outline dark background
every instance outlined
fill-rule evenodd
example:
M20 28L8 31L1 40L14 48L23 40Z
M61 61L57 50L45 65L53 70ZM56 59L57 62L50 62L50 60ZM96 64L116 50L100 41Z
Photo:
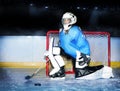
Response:
M67 11L73 12L77 17L78 18L77 25L79 25L83 30L92 31L105 31L110 32L111 36L116 37L120 37L120 7L119 0L108 0L110 1L104 0L0 0L0 35L46 35L46 33L48 30L55 29L59 29L61 26L61 18L63 14Z

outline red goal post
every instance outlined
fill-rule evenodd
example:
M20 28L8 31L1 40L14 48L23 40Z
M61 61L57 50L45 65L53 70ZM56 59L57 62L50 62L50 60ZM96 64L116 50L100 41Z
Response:
M110 36L109 32L104 32L98 31L100 32L96 31L83 31L83 32L85 35L90 45L91 51L91 65L97 65L101 64L105 65L110 66L111 51L110 48ZM46 39L46 50L48 50L49 46L49 42L51 37L55 37L58 41L58 37L59 31L57 30L50 30L47 32ZM48 61L46 61L46 75L48 76L50 68L50 62ZM71 71L70 68L68 68L68 71L67 69L66 74L74 74L74 70L72 69ZM47 57L46 60L48 59Z

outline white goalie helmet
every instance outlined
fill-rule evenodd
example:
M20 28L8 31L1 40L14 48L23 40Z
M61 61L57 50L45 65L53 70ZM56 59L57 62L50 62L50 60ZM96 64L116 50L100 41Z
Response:
M62 18L62 22L64 29L65 30L69 30L71 26L77 22L77 18L74 14L70 12L65 12L67 13L63 14ZM70 22L67 24L64 23L64 19L70 19Z

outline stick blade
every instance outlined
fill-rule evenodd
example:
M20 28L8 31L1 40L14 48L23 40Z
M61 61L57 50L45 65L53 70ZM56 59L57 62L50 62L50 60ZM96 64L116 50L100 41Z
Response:
M32 77L28 75L28 76L25 77L26 80L28 80Z

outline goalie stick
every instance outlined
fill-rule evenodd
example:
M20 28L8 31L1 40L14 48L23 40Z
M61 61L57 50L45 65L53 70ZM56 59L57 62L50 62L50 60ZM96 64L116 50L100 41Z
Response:
M40 71L41 67L40 67L31 75L29 75L25 76L25 79L28 80L30 79Z
M41 69L41 67L39 67L33 74L25 76L25 79L28 80L35 76ZM48 59L47 62L50 60L47 58Z
M35 76L41 69L41 67L39 67L33 74L25 76L25 79L28 80ZM52 47L53 43L53 39L52 37L49 47L49 53L47 54L52 53ZM49 58L46 58L47 61L49 61Z

